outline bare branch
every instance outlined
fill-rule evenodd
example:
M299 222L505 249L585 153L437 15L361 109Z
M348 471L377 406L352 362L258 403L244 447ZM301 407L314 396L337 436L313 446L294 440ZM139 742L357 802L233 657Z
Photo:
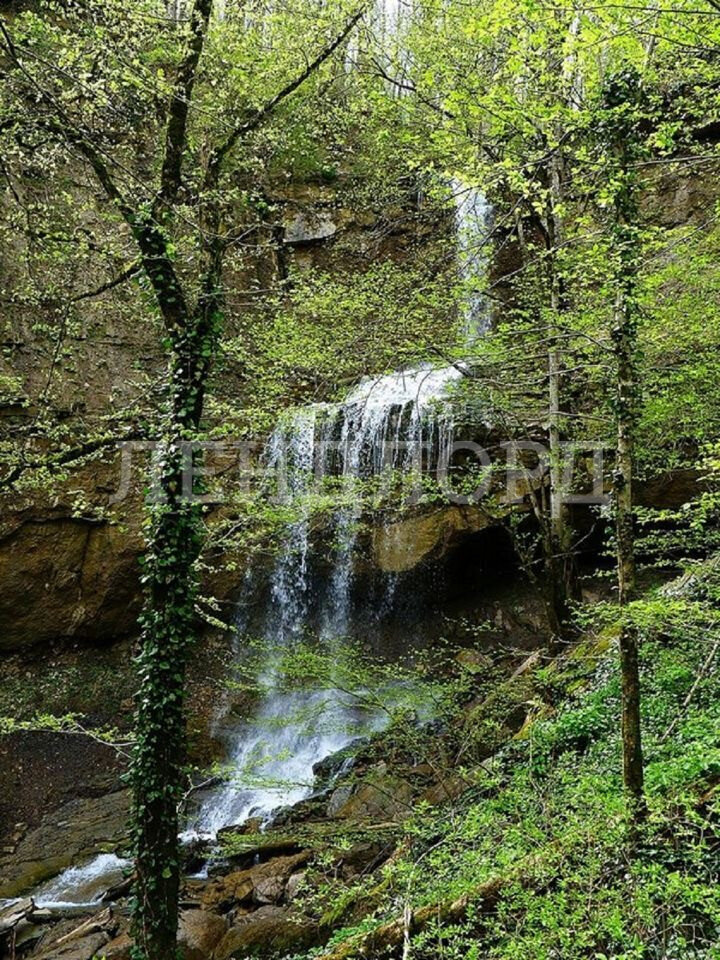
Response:
M72 297L70 302L75 303L86 299L90 299L100 295L105 292L118 286L139 273L142 268L141 261L135 261L117 277L102 284L96 289L79 294Z
M158 201L166 204L174 201L180 188L183 158L187 144L187 130L189 109L197 73L198 64L202 53L212 7L213 0L196 0L190 20L191 35L184 58L179 68L176 82L169 109L165 148Z

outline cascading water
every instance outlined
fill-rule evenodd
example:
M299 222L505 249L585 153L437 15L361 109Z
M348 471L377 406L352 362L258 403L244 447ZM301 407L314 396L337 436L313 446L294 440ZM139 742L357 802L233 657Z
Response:
M362 498L347 497L361 479L379 475L387 469L420 470L430 457L448 458L452 440L452 419L449 404L441 402L444 391L461 375L459 369L422 367L363 381L340 406L318 405L302 409L280 424L267 444L267 468L277 476L281 497L296 504L299 516L291 522L267 589L268 601L263 633L270 652L260 674L264 692L252 723L244 724L231 734L230 757L231 780L212 793L202 805L195 826L197 833L214 836L220 828L254 817L267 818L276 808L297 802L312 791L314 765L380 725L384 718L363 706L361 690L357 696L333 688L331 683L319 690L287 691L275 680L276 659L293 641L305 635L312 625L325 643L337 643L350 629L357 527L362 511ZM336 548L328 590L315 590L309 563L312 551L309 533L309 516L304 501L317 483L330 474L338 477L344 486L342 502L331 521Z
M306 633L311 622L322 639L336 641L347 634L351 625L356 544L363 505L358 485L362 479L396 471L416 476L433 463L448 466L453 442L452 407L442 399L451 384L463 375L460 366L439 367L422 366L362 381L339 406L315 405L301 410L279 425L269 441L267 455L269 469L280 474L280 490L300 503L300 516L291 523L269 585L270 607L263 634L271 646L281 646ZM231 766L238 776L208 798L198 815L197 830L214 835L220 828L252 816L267 817L276 807L297 802L312 790L313 766L330 754L343 748L360 733L358 707L334 688L297 694L274 689L271 663L263 671L269 689L256 713L256 723L236 730L230 752ZM463 314L467 342L489 331L491 319L487 298L482 291L488 260L486 251L493 212L483 193L456 180L452 184L455 201L459 272L468 291ZM336 551L327 591L314 591L310 569L309 515L301 505L314 483L330 474L342 479L342 502L332 521ZM384 613L391 611L395 579L388 576ZM380 718L363 716L365 726L376 727ZM397 7L387 4L389 19L396 17ZM265 782L251 783L256 773L264 775Z
M96 856L86 863L68 868L57 877L39 886L33 893L34 902L38 908L60 908L83 905L93 905L101 902L103 896L110 886L122 880L125 868L129 865L129 861L122 859L111 853L104 853Z
M341 424L339 451L339 470L347 492L351 493L360 479L400 470L406 478L417 479L432 458L445 464L449 461L453 435L451 409L441 398L451 383L460 377L461 371L453 366L441 368L420 367L365 380L350 393L338 414ZM339 510L335 518L336 540L339 546L332 577L325 632L339 637L347 632L352 594L354 551L363 502L358 494L354 501Z
M458 270L464 293L463 313L466 340L471 341L489 332L491 323L491 313L489 299L482 289L487 279L487 269L490 258L488 251L493 221L493 209L487 198L477 187L465 185L455 177L450 183L455 205L456 239L458 255Z

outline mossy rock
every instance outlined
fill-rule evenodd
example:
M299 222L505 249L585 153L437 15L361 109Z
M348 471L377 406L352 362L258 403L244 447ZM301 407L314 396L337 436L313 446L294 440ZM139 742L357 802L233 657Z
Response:
M233 927L227 932L215 950L215 960L231 960L250 957L257 958L279 956L308 948L321 942L321 931L318 925L293 918L288 912L273 908L257 910L248 920Z

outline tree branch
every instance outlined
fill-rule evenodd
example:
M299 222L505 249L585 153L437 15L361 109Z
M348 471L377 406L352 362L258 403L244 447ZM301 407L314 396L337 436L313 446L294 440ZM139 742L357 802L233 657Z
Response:
M93 298L125 282L140 272L143 264L139 261L135 261L117 277L102 284L98 288L73 296L70 302L75 303L87 299Z
M190 23L191 35L185 55L178 71L177 78L170 105L158 203L172 203L176 198L181 184L182 162L187 144L187 128L190 103L209 22L213 0L196 0L194 5Z

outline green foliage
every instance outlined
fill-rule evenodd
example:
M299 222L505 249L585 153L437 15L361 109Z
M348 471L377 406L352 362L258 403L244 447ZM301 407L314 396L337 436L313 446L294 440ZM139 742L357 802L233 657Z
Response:
M614 645L617 611L611 603L585 610L585 639L562 659L532 672L535 698L552 687L556 708L538 707L520 736L503 746L484 775L450 808L421 807L404 825L408 850L386 866L369 915L336 933L336 942L362 934L399 915L407 902L416 914L429 904L443 905L469 896L469 905L461 920L428 922L411 935L410 956L418 960L475 956L506 960L530 957L642 959L665 955L709 959L715 957L720 920L717 855L720 841L718 787L720 780L720 672L720 621L716 606L717 566L715 559L671 587L654 590L632 604L630 614L640 636L649 819L634 858L626 855L626 811L620 772L620 676ZM483 883L500 878L500 896L490 906L472 898ZM362 902L374 885L369 881L334 903L340 917L348 901ZM517 698L529 698L526 676Z

